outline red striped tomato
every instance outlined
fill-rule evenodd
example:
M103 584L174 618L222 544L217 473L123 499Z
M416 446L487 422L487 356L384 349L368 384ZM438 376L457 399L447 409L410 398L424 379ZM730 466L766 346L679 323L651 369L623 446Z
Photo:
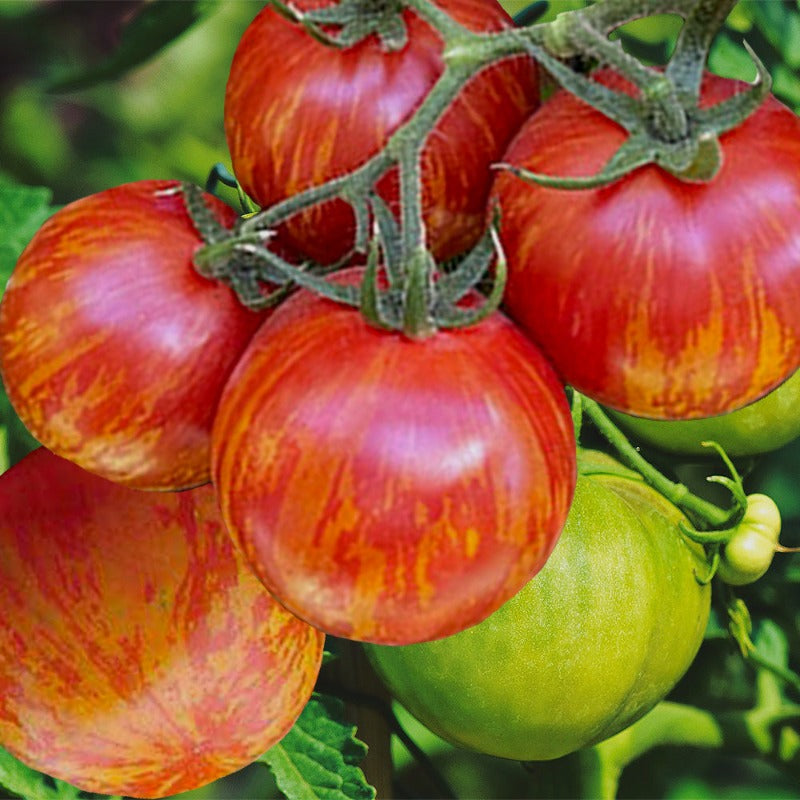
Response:
M566 518L575 482L575 447L571 419L562 386L541 354L506 317L496 313L477 326L457 331L442 331L422 342L370 327L357 311L300 291L269 317L242 356L223 394L212 436L213 477L226 524L269 590L295 613L326 632L353 639L395 644L439 638L480 621L520 589L545 562Z
M504 172L493 187L502 209L502 239L508 258L509 275L506 310L542 346L565 381L612 408L647 417L687 419L715 415L738 408L766 394L800 366L800 237L797 222L800 211L800 119L771 96L744 124L720 137L724 159L719 175L708 184L686 184L655 166L642 167L607 188L567 192L533 186ZM503 159L536 172L571 176L596 174L623 142L626 133L616 124L563 90L530 118ZM708 105L729 97L743 85L709 74L702 91ZM602 82L620 87L620 83L604 72Z
M190 264L193 254L203 243L187 214L175 182L143 181L118 187L75 201L52 216L39 230L18 261L0 305L0 369L11 402L24 423L43 445L96 474L141 489L175 489L201 484L209 479L209 436L217 401L234 363L264 316L245 309L226 286L200 277ZM226 227L232 225L236 212L208 195L207 201Z
M239 556L221 522L211 487L179 493L143 493L94 476L41 448L0 477L0 744L28 765L92 792L155 798L195 788L245 766L285 735L309 698L321 662L323 635L290 614L272 599Z
M269 205L356 168L381 149L391 134L408 119L443 72L442 44L436 33L409 9L403 12L408 31L408 44L397 52L384 52L376 36L343 50L320 44L300 26L287 21L268 4L245 31L235 54L227 86L225 104L226 133L234 170L245 191L262 205ZM539 102L538 79L533 61L525 57L512 57L481 72L471 80L432 131L423 153L423 202L430 246L438 258L447 259L469 248L480 236L491 179L489 166L500 157L514 133ZM352 211L344 202L335 200L293 218L285 227L290 244L321 263L339 260L352 244L354 225ZM501 30L512 22L495 0L440 0L438 4L466 27L476 31ZM396 171L382 179L379 191L394 209L399 210ZM300 0L293 5L302 11L331 5L331 0Z

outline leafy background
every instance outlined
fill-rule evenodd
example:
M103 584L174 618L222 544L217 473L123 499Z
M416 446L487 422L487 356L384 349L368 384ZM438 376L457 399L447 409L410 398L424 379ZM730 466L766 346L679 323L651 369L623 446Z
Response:
M245 0L0 0L0 285L4 284L22 247L54 207L117 184L145 178L177 178L203 184L213 163L229 164L223 129L223 99L227 72L237 41L262 4ZM280 798L277 782L294 797L370 797L356 766L364 751L352 737L352 727L342 723L344 708L320 695L282 748L232 777L187 794L184 798ZM685 748L655 750L626 770L619 792L622 797L705 798L800 798L798 783L762 761ZM396 709L401 722L423 752L412 753L399 734L391 742L397 797L428 797L439 791L442 779L461 798L530 797L537 791L536 776L518 764L474 755L448 746ZM750 80L755 73L741 43L745 37L772 71L775 94L800 114L800 9L797 2L781 0L739 2L715 44L710 63L714 72ZM713 709L747 708L754 694L754 674L721 630L712 631L694 666L675 691L675 698ZM769 576L743 592L758 627L775 619L788 643L790 664L800 665L800 555L779 557ZM748 475L747 490L768 492L777 500L785 520L784 543L800 545L800 441L775 453L739 465ZM75 798L77 791L25 768L0 749L0 797ZM619 33L626 47L650 63L664 63L679 29L679 20L665 16L636 22ZM0 471L16 461L34 445L0 391ZM292 751L306 752L316 742L331 743L345 754L337 763L318 765L322 781L292 785ZM527 21L552 18L557 12L586 5L581 0L552 2L505 0L506 9ZM651 452L652 458L700 492L709 464L677 464Z

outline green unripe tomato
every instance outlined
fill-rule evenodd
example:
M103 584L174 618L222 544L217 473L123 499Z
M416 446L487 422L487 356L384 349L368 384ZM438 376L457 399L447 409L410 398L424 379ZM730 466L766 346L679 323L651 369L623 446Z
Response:
M702 548L688 541L677 528L683 514L642 481L619 474L592 474L579 477L573 504L561 538L545 567L521 592L481 623L449 638L407 646L367 646L368 656L393 695L427 727L450 742L492 755L521 760L550 760L607 738L635 721L665 696L689 666L700 645L709 615L710 590L696 581L695 572L707 571Z
M730 538L723 546L717 574L726 583L737 586L753 583L765 574L772 562L776 549L781 528L781 519L778 507L770 497L762 494L752 494L747 497L748 504L744 515L733 531Z
M715 455L714 451L703 447L701 442L711 440L719 442L730 456L747 456L771 451L783 446L800 435L800 370L779 387L761 399L736 411L710 418L691 420L654 420L630 416L616 411L608 410L615 421L626 431L643 443L652 445L668 452L683 454L700 454Z

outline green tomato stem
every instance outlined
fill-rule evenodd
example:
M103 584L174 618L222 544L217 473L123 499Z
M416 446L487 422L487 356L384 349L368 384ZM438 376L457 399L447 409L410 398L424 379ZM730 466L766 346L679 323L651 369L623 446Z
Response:
M664 701L630 727L579 755L582 774L581 796L612 800L616 795L619 779L625 767L654 748L667 745L688 746L765 759L796 777L800 777L800 748L793 749L783 744L779 730L800 720L800 706L785 703L770 709L758 707L749 711L718 714L689 705Z
M617 28L627 23L643 17L659 14L675 14L687 19L697 0L643 0L606 0L580 10L583 17L595 28L601 30L608 35Z
M736 0L698 0L692 9L680 34L672 57L665 73L667 77L679 85L695 99L699 97L701 82L707 54L715 35L736 4Z
M692 75L705 60L705 51L716 28L722 23L732 0L701 0L702 9L695 0L603 0L588 8L562 14L555 21L489 33L476 33L461 25L431 0L399 0L402 6L412 10L437 31L443 42L443 72L411 118L392 135L385 147L355 170L319 186L311 187L241 221L235 237L227 243L231 253L245 242L252 253L252 234L271 230L303 210L338 197L351 205L356 217L355 252L368 249L369 204L378 180L391 168L399 168L402 216L399 235L404 277L416 285L404 288L404 296L419 301L421 287L434 285L435 262L427 258L428 274L423 282L409 267L425 244L420 178L420 155L428 135L467 82L479 71L508 57L523 54L533 55L566 87L630 130L630 140L610 166L623 168L622 174L651 161L688 180L709 180L720 162L712 134L751 113L768 87L764 69L759 69L762 85L734 104L696 112L701 123L688 130L685 92L671 76ZM659 73L645 67L608 38L609 32L630 20L658 13L680 13L692 30L684 35L680 63L671 73ZM611 65L641 89L641 100L616 92L573 72L558 59L573 53L590 54ZM714 526L724 513L687 494L680 501ZM428 335L428 325L416 310L410 311L402 328L413 336ZM606 168L599 177L605 183L618 178L617 169ZM664 487L671 499L686 492L683 486ZM214 259L214 277L225 280L224 265ZM281 263L279 273L291 281L291 267ZM248 273L245 296L253 295L253 276ZM203 251L195 258L198 265L213 259ZM431 308L426 309L429 322L437 322ZM466 316L455 328L471 324ZM299 285L310 284L298 277Z
M552 762L529 762L525 765L536 781L536 797L591 797L600 800L612 800L616 797L620 778L625 767L655 748L668 745L718 750L726 753L763 758L800 778L800 749L793 751L781 743L781 737L769 733L800 719L800 706L785 703L771 708L757 707L749 711L717 714L688 704L663 701L642 718L623 731L596 745Z
M601 433L615 449L623 463L640 473L645 481L675 505L688 512L702 523L702 527L712 528L725 528L731 520L731 513L691 493L687 487L682 484L671 481L645 459L641 455L622 432L611 420L598 403L584 396L582 401L584 413L589 417Z

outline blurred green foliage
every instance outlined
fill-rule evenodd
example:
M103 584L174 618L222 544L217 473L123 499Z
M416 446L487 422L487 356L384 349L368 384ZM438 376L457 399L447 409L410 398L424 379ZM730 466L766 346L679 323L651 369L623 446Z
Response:
M53 207L114 185L146 178L177 178L203 184L213 163L229 164L223 128L223 99L228 67L241 34L263 4L255 0L156 0L0 0L0 280L5 281L20 249ZM708 798L800 798L800 789L774 768L757 761L705 752L669 749L650 753L626 771L621 786L621 797ZM710 68L722 74L752 81L756 70L741 43L745 38L769 67L777 96L800 113L800 7L790 0L744 0L737 5L711 51ZM527 797L532 790L531 778L518 764L477 756L450 747L404 715L403 721L460 797ZM727 639L712 636L675 693L675 698L709 707L746 707L752 698L754 673ZM768 577L742 591L755 619L775 619L787 634L793 665L800 664L800 555L779 555ZM747 490L768 492L777 501L785 520L782 542L800 546L800 440L768 456L739 465L748 475ZM661 16L632 23L618 33L625 47L649 63L665 63L681 28L677 17ZM182 796L187 799L277 797L274 781L263 766L254 765L233 777ZM0 394L0 468L7 467L35 445ZM418 763L395 741L398 786L405 797L426 797ZM539 2L504 0L510 14L529 13L539 21L553 19L557 13L586 5L582 0ZM706 462L695 467L680 465L657 453L649 454L661 467L686 481L694 491L706 492L705 476L717 469ZM5 191L10 182L44 189Z

